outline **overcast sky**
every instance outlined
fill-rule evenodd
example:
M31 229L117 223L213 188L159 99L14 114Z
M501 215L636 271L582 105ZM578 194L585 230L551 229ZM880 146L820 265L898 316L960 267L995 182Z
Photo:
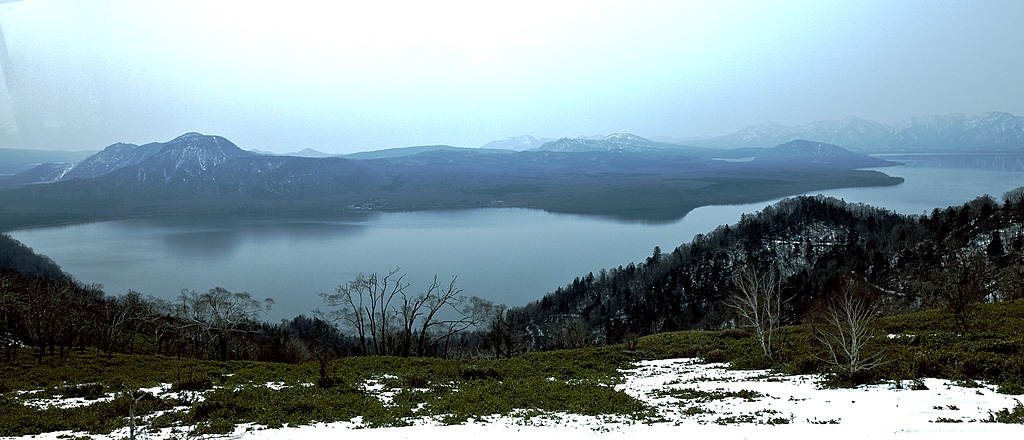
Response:
M791 126L854 115L889 123L916 115L1005 111L1024 116L1024 1L674 1L451 1L401 2L375 1L255 1L27 0L0 4L0 22L9 54L0 93L0 147L98 149L115 142L143 143L169 140L188 130L225 136L243 148L285 152L309 148L338 153L403 146L435 144L471 146L522 134L549 138L627 132L649 137L682 137L724 134L768 120Z

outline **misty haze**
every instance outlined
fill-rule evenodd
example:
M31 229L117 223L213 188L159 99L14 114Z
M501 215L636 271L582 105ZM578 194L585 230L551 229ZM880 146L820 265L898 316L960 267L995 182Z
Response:
M240 438L605 436L817 437L833 435L896 439L917 433L1018 438L1024 415L1024 119L1023 2L1009 0L841 3L792 1L486 2L259 3L234 1L0 0L0 407L0 438L179 438L229 435Z

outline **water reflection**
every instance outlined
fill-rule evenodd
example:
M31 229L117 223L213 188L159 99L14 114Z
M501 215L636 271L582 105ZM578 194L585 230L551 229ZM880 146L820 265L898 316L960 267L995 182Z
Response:
M122 226L127 234L139 236L154 236L159 238L168 253L202 259L215 259L230 255L246 243L269 240L293 242L297 246L359 234L376 222L381 213L355 211L329 214L319 213L250 214L244 215L219 214L164 217L126 221Z

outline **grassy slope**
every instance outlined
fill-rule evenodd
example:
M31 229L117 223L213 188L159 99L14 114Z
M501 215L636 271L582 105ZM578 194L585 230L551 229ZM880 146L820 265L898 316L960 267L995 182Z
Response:
M132 401L126 390L172 384L171 389L140 397L136 411L150 428L176 426L195 434L228 432L237 423L249 422L272 427L359 418L365 426L396 426L408 424L413 418L430 417L445 423L459 423L496 414L528 417L559 412L649 420L651 408L611 386L623 380L619 370L639 359L699 357L707 361L730 362L737 368L761 368L767 366L753 338L743 331L732 330L719 332L680 332L648 336L628 345L529 354L514 359L478 361L377 357L339 359L331 364L334 383L317 387L318 365L183 360L163 357L77 353L65 362L49 357L40 365L28 352L0 368L0 437L64 430L99 433L125 426ZM1014 302L980 306L976 318L976 332L964 337L953 333L946 313L936 310L878 320L873 349L885 350L888 363L872 372L870 380L940 377L963 381L984 380L999 384L1001 392L1024 393L1024 299ZM823 366L814 358L809 325L784 329L778 368L789 373L823 372ZM89 405L65 409L40 405L45 399L82 396Z

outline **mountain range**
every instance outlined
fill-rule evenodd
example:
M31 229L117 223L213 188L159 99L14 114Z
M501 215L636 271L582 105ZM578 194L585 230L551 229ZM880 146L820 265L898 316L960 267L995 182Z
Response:
M914 117L895 124L886 124L851 116L837 121L817 121L801 126L784 126L771 121L747 127L734 133L702 140L687 141L688 145L715 148L767 147L798 139L808 140L838 145L853 151L866 153L989 152L1024 152L1024 117L1002 112L990 112L978 115L954 114Z
M510 137L503 140L493 141L486 144L480 147L486 149L499 149L521 151L534 149L554 140L545 138L539 139L529 135L521 135L523 136Z
M678 145L653 141L628 133L618 133L601 137L588 137L566 138L547 142L533 150L538 151L563 152L611 151L624 152L633 152L656 151L697 153L692 149L687 149Z
M895 124L887 124L851 116L840 120L814 122L800 126L786 126L772 122L757 124L727 135L701 139L639 138L625 139L626 134L582 136L558 139L537 138L527 135L513 137L491 142L473 150L501 153L528 151L645 151L658 150L677 151L684 146L689 147L689 154L714 155L698 149L734 150L744 148L766 148L796 140L805 140L836 145L860 153L995 152L1024 152L1024 117L1002 112L991 112L977 115L954 114L913 117ZM94 158L87 164L83 161L96 152L37 151L0 148L0 185L27 184L101 175L111 170L107 166L134 164L159 151L160 142L142 145L126 144L112 144L102 158ZM438 145L384 149L343 155L327 153L308 148L284 155L309 158L342 157L352 159L385 159L440 150L459 151L467 148ZM10 177L43 164L51 164L15 179ZM277 156L269 151L251 151L266 156Z
M187 133L167 142L141 145L115 143L72 167L45 165L5 179L0 194L0 229L136 216L212 212L369 209L390 210L455 209L503 206L536 208L550 211L614 216L627 219L674 220L696 207L716 203L745 203L829 188L896 184L903 180L861 169L895 164L818 142L794 141L771 148L722 151L654 142L631 134L617 134L598 139L558 140L529 151L493 150L439 146L389 150L361 159L338 157L317 158L263 155L245 151L223 137Z

